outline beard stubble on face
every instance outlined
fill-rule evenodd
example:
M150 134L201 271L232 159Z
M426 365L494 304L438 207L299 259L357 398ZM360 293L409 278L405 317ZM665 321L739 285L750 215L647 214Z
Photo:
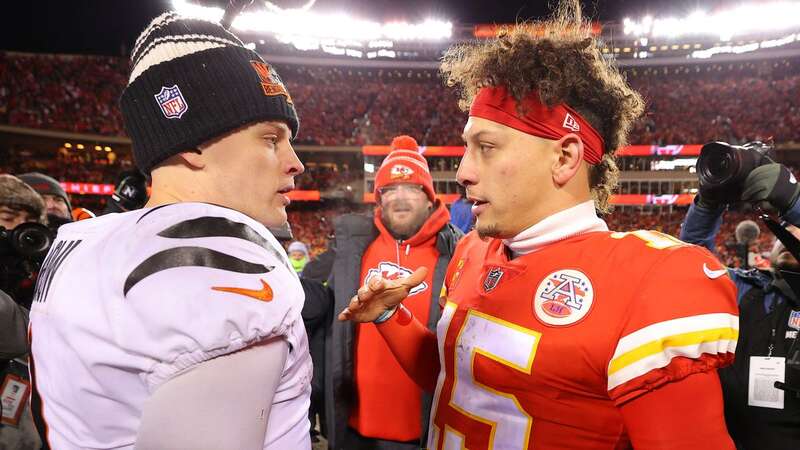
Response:
M476 224L475 228L478 234L479 238L484 239L491 238L495 238L499 236L500 232L496 224L490 224L486 226L480 226Z
M387 229L394 238L400 240L406 240L418 233L430 215L432 209L425 207L416 206L407 200L398 199L382 208L381 213L381 220ZM406 210L412 212L412 217L404 221L396 221L392 218L393 212L398 209Z

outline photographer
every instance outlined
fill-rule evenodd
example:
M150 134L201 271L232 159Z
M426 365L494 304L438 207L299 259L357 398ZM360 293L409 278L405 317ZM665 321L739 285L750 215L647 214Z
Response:
M18 175L18 178L35 190L43 199L46 207L47 225L56 232L59 226L72 221L72 207L68 195L60 184L59 181L47 175L36 172L32 172Z
M786 367L784 358L796 339L800 320L800 308L797 297L777 269L800 271L800 265L778 240L771 256L772 270L729 268L727 272L737 287L737 298L740 310L740 325L735 364L719 371L725 404L725 412L728 429L738 448L743 450L756 449L762 450L800 448L800 398L790 387L800 387L800 371ZM741 165L711 164L711 171L735 167L739 172L739 182L732 185L721 182L702 169L704 156L710 156L705 146L697 165L700 178L699 193L689 210L682 228L681 239L689 243L703 245L714 252L714 242L723 220L722 216L728 204L744 202L756 207L767 204L778 211L785 222L800 225L800 186L787 168L768 159L760 160L754 168ZM766 365L775 364L774 370L789 388L784 392L774 388L774 380L763 377L762 367ZM715 278L724 274L702 267L708 278ZM789 229L795 236L800 237L800 229L790 225ZM744 152L753 152L758 150L737 147ZM759 153L749 154L758 159ZM733 176L723 180L737 179Z
M45 203L41 196L19 178L7 174L0 176L0 240L0 290L0 361L23 355L28 351L26 331L28 320L28 311L19 305L24 299L11 297L20 290L20 284L33 284L32 274L21 274L19 268L21 262L8 241L8 233L24 223L34 222L42 224L45 220Z
M16 379L18 383L27 383L27 367L22 360L9 361L15 358L22 357L29 352L27 331L29 311L19 304L29 300L25 294L33 284L33 273L11 242L15 240L14 230L21 230L20 225L32 223L45 224L46 209L44 200L37 192L18 178L10 175L0 175L0 383L6 385L7 380ZM17 424L0 425L0 448L39 448L39 439L34 429L27 401L16 406L23 410L20 415L10 415L17 418Z

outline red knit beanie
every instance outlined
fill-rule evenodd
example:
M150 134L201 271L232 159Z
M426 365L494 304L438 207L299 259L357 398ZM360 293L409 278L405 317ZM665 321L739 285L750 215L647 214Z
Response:
M393 139L390 145L392 151L400 149L410 150L416 153L418 152L418 144L414 138L410 136L406 135L400 135Z
M432 176L429 171L427 161L422 155L410 149L395 149L384 160L376 175L375 182L375 196L377 201L380 201L380 196L379 189L387 185L400 183L415 184L421 185L429 200L433 202L435 198ZM406 136L400 136L391 142L394 149L394 144L401 138L405 137L413 141L413 138Z

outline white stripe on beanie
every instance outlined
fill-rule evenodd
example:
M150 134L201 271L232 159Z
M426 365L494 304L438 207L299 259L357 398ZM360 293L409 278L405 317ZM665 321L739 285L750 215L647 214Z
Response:
M176 20L180 18L177 13L173 11L169 11L153 19L143 32L140 34L135 42L133 50L131 53L132 56L136 54L139 48L145 39L152 31Z
M241 41L214 22L188 17L182 17L173 12L168 12L154 19L137 40L131 58L132 66L128 84L132 83L148 69L161 63L210 49L229 46L243 48ZM179 24L169 25L179 21L186 21L183 25Z
M238 44L229 40L207 35L187 35L183 36L169 36L155 39L151 42L143 55L132 68L129 80L129 84L134 82L138 77L148 69L153 66L163 62L167 62L177 58L213 48L217 48L227 46L238 46Z

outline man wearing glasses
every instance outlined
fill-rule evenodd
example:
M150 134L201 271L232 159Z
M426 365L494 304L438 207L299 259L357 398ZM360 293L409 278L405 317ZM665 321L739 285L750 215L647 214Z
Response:
M409 306L432 331L440 316L438 300L448 262L462 233L449 223L450 216L446 207L436 198L427 161L419 152L416 141L407 135L393 139L392 150L376 173L375 192L377 206L373 217L350 215L342 216L335 224L335 261L328 282L330 289L328 298L306 300L333 303L334 312L343 309L360 286L375 276L392 279L406 277L422 266L431 268L427 279L410 293ZM358 324L334 321L326 337L326 346L324 386L327 435L331 449L418 449L425 430L430 401L402 369L372 323Z

